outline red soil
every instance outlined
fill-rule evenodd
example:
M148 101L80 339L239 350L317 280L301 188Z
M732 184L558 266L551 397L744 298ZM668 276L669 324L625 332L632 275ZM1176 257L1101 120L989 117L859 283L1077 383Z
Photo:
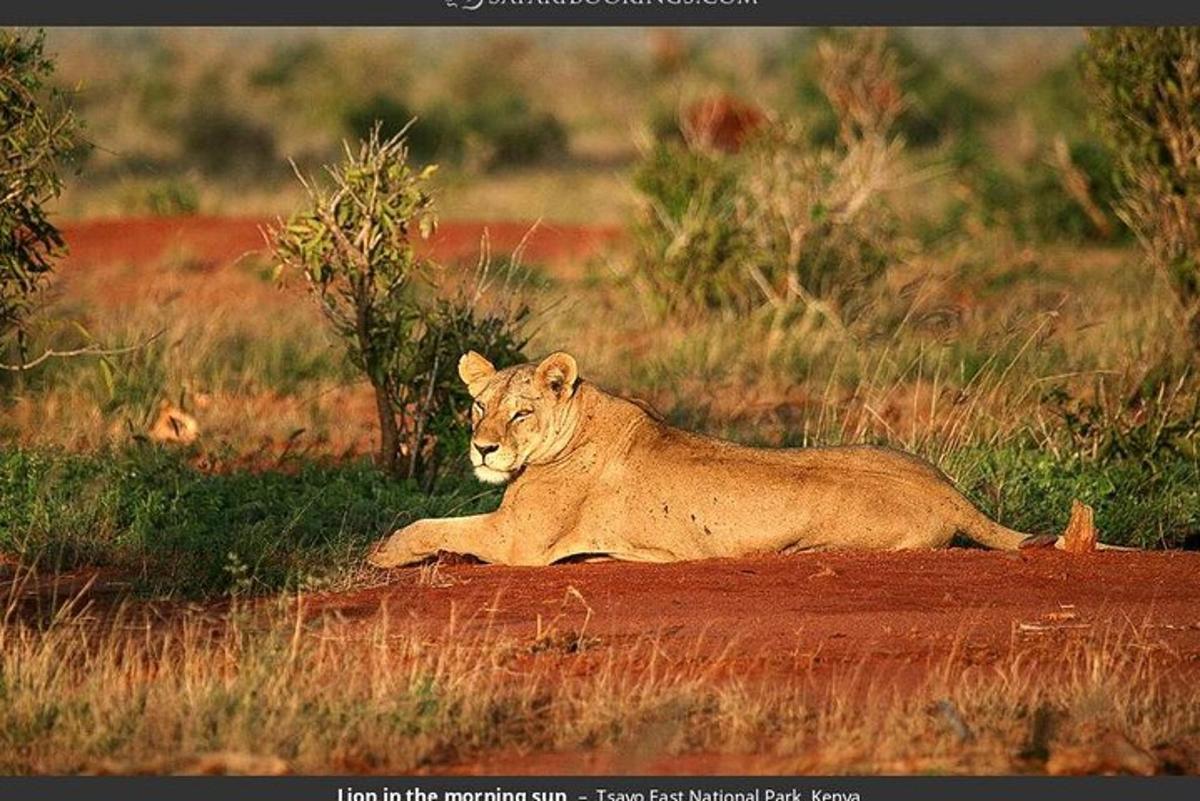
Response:
M1173 552L1067 554L1045 550L1008 553L953 549L939 552L831 553L656 565L604 562L524 568L462 564L440 566L437 586L417 586L416 571L398 571L392 584L363 591L312 598L310 608L368 620L385 609L391 621L407 621L439 637L453 616L455 638L483 629L529 638L552 620L558 630L580 632L610 645L655 638L666 653L688 653L707 661L723 653L736 671L790 674L801 668L832 675L843 668L863 666L885 680L907 681L956 654L970 664L990 665L1011 653L1089 635L1119 635L1136 627L1142 640L1163 644L1187 675L1200 674L1200 554Z
M264 249L263 229L275 222L269 218L230 218L197 216L173 218L136 218L77 222L62 226L70 251L67 266L121 262L152 263L174 252L182 252L199 263L218 265ZM620 238L620 228L612 226L592 226L588 227L506 222L458 222L443 223L428 244L430 254L444 262L476 261L479 257L482 239L486 231L493 257L506 258L525 240L524 263L585 260Z

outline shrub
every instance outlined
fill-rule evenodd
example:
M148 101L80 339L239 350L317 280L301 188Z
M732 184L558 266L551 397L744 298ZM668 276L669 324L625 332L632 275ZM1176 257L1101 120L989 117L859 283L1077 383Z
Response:
M1116 153L1121 171L1119 213L1143 245L1153 264L1166 274L1185 313L1193 339L1200 345L1200 28L1112 28L1089 31L1085 64L1101 127Z
M345 344L351 363L366 376L374 389L381 433L379 464L396 476L420 480L431 488L455 432L462 430L469 401L456 373L457 359L468 349L482 350L500 361L518 361L525 342L521 330L529 310L517 301L485 309L486 273L448 297L431 294L428 284L436 268L414 250L413 237L428 237L437 224L428 182L435 166L417 172L410 166L403 137L382 138L377 127L356 153L347 146L345 162L328 170L332 188L301 179L309 197L309 205L271 233L274 251L283 266L301 272L333 328Z
M1112 209L1116 195L1114 154L1087 129L1087 94L1077 56L1048 69L1020 91L1004 124L1033 134L1030 138L1021 137L1015 150L1019 158L1011 161L998 155L995 141L980 125L997 118L995 105L969 93L957 102L949 100L937 140L946 142L945 152L953 169L957 192L938 219L921 222L926 242L948 235L961 235L965 225L1001 229L1012 233L1018 241L1112 241L1128 234ZM944 71L945 61L934 61L913 48L903 37L895 38L898 48L912 52L900 59L914 105L928 105L931 97L942 94L935 87L957 86ZM923 141L905 129L905 111L899 124L907 143ZM952 98L956 92L948 89L945 98Z
M899 114L896 125L897 130L908 146L919 147L936 145L950 137L971 131L994 116L995 110L990 102L973 87L947 69L952 59L925 54L902 34L892 31L889 35L888 42L896 54L899 72L909 101Z
M642 211L633 228L641 251L639 265L641 275L669 309L677 306L716 307L728 304L746 293L746 275L742 270L749 243L737 220L739 170L734 157L696 152L681 142L657 142L635 172L633 182L643 201Z
M560 156L566 152L568 139L566 128L554 114L534 109L524 97L515 92L487 96L465 109L463 120L465 129L479 138L486 150L485 159L488 166L524 165Z
M962 185L970 194L954 205L938 234L961 227L964 218L969 217L983 227L1007 229L1020 241L1109 241L1124 235L1126 230L1112 212L1116 189L1111 151L1097 143L1085 140L1069 142L1060 135L1050 147L1039 147L1028 160L1014 166L1002 166L992 158L987 147L974 135L958 141L951 158Z
M895 131L904 138L906 145L917 148L934 146L952 137L970 133L993 115L994 110L986 99L947 69L947 59L927 55L901 33L889 30L883 37L896 65L896 73L904 88L907 101L899 111L895 123ZM801 34L790 44L784 57L791 61L795 72L794 97L812 144L827 145L835 143L838 133L838 116L821 85L819 74L821 69L819 49L808 34ZM853 41L853 33L832 30L816 41L837 42L841 47Z
M61 94L47 91L46 85L53 71L53 62L44 55L44 35L0 29L0 352L14 341L21 365L27 362L28 332L26 322L35 300L52 270L53 261L64 249L62 237L48 216L47 205L60 194L62 186L59 169L79 146L78 123Z
M274 166L277 160L274 134L269 128L247 118L245 113L228 105L224 83L220 78L209 76L194 90L178 124L180 139L186 155L204 172L213 175L231 174L237 172L257 175Z
M1101 143L1088 139L1072 141L1059 137L1054 144L1055 153L1054 160L1059 185L1074 203L1069 213L1074 221L1086 216L1087 226L1076 224L1075 230L1081 238L1112 239L1127 235L1128 230L1114 214L1118 196L1116 181L1116 165L1112 151Z
M419 107L391 95L379 94L347 108L344 117L347 129L362 139L378 121L385 137L397 134L415 118L418 123L409 130L406 137L411 154L419 160L465 162L487 169L531 164L558 157L567 151L568 131L559 117L531 101L526 90L534 75L541 81L541 70L532 57L532 43L522 35L487 36L451 59L444 69L444 90L452 102Z
M447 109L439 106L420 114L406 103L384 94L376 94L364 101L347 108L343 115L345 127L356 139L367 139L377 125L384 139L403 133L411 156L422 162L437 160L458 160L462 156L465 132Z
M441 160L460 161L473 149L475 158L486 168L531 164L566 153L568 137L565 125L551 113L535 110L523 96L513 91L467 98L457 110L440 104L420 111L391 96L379 94L348 108L343 116L346 128L358 138L366 138L377 124L385 138L405 131L410 154L419 161Z
M879 278L892 260L896 242L894 217L879 197L887 188L897 156L898 143L880 138L861 138L855 133L844 152L811 149L799 129L781 126L749 152L750 162L743 179L744 194L739 205L741 224L749 241L749 258L746 265L757 289L776 306L799 302L806 306L823 305L828 313L845 316L867 288Z
M119 193L119 200L123 213L135 215L146 214L154 216L170 216L194 214L199 210L199 195L195 185L184 177L148 181L144 183L132 183L122 187Z
M644 202L635 229L640 248L638 271L667 307L727 307L743 312L763 302L818 304L837 313L864 286L878 277L889 262L894 245L892 215L881 197L893 178L901 149L892 129L904 105L894 61L879 34L864 34L821 43L821 87L837 119L837 143L817 148L799 125L785 122L769 125L735 154L722 153L697 142L668 140L655 144L637 170L633 181Z
M276 160L274 137L268 129L248 121L236 113L218 106L208 107L192 106L181 124L183 146L187 154L203 172L214 175L242 172L257 174Z
M326 61L325 49L320 42L312 39L306 39L294 42L286 42L275 45L266 60L249 74L249 82L254 86L273 89L284 87L294 84L305 74L310 72L316 66L324 66Z

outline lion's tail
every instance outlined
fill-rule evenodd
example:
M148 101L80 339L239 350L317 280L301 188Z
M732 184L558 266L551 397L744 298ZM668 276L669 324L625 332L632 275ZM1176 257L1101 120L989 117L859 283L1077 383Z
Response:
M1080 553L1099 549L1128 550L1130 549L1099 543L1092 508L1075 499L1072 504L1071 517L1062 535L1033 535L1010 529L995 522L979 511L972 508L970 518L962 528L963 533L974 541L988 548L1003 550L1014 550L1030 548L1052 548Z

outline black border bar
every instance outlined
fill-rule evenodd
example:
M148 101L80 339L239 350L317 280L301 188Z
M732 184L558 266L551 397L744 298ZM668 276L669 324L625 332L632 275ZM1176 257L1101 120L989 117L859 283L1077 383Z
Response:
M1200 25L1200 0L338 0L114 0L5 0L0 3L0 25L135 26L172 25L233 26L646 26L959 25L1005 26L1014 25L1061 26L1086 25Z

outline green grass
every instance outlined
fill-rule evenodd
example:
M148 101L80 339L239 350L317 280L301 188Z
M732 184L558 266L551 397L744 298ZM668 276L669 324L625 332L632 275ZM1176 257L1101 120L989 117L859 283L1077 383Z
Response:
M150 445L135 445L121 451L80 455L57 451L10 449L0 451L0 551L38 562L41 568L68 569L83 565L110 566L129 573L141 593L193 596L327 586L360 567L368 547L378 538L417 518L477 511L495 503L495 494L473 483L454 483L433 495L422 494L410 485L390 480L366 462L337 465L303 463L296 472L237 472L209 475L188 464L184 454Z
M1103 542L1149 548L1200 546L1200 461L1182 454L1160 454L1153 462L1134 458L1091 460L1072 455L1058 457L1047 451L1011 444L992 449L979 449L952 454L947 462L961 481L961 488L982 510L1010 527L1035 533L1061 533L1066 524L1073 498L1093 506Z

